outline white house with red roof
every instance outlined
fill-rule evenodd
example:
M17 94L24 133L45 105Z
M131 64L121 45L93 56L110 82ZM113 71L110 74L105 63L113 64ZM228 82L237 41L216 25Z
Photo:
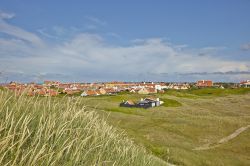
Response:
M250 80L248 80L240 82L240 86L243 87L250 87Z

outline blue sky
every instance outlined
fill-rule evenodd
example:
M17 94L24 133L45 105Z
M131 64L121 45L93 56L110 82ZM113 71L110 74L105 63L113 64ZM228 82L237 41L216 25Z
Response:
M108 81L113 80L136 81L152 80L159 81L194 81L198 79L212 79L216 81L238 81L250 78L250 0L208 0L204 1L194 0L160 0L156 1L150 0L125 1L109 0L105 1L89 0L75 0L71 1L61 0L50 1L46 0L40 1L2 0L0 6L0 83L7 80L26 81L34 81L38 82L44 79L55 79L63 81Z

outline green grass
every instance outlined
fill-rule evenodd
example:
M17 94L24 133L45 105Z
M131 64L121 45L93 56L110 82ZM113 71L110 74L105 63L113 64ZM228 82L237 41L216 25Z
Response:
M250 165L250 157L250 144L248 137L250 130L246 131L231 141L216 148L211 150L201 151L194 151L193 149L202 145L209 143L213 144L222 138L229 135L240 127L248 125L250 121L250 98L249 89L224 89L206 88L204 89L195 89L183 91L176 91L172 90L168 91L164 94L157 94L156 97L160 97L161 100L165 101L165 105L158 107L148 109L126 108L120 108L119 103L123 100L138 100L147 96L135 94L123 94L115 96L110 96L91 98L80 98L89 105L96 108L96 112L107 118L108 123L123 130L138 144L142 145L149 151L168 162L178 165Z
M221 97L231 95L239 95L246 94L250 92L250 88L238 88L234 89L230 88L225 89L215 88L199 88L201 89L194 88L196 89L192 88L194 89L184 90L171 90L171 89L166 91L165 94L178 97L189 98L193 99L203 97Z
M163 102L162 106L169 107L178 107L183 105L181 103L177 101L172 99L168 99L164 98L165 99L161 99L164 103Z
M248 88L243 88L231 89L227 89L211 88L202 88L204 89L190 90L189 89L188 93L200 96L224 96L234 94L234 95L237 94L245 94L249 92L250 92L250 89Z
M148 109L128 108L120 108L119 103L123 100L129 100L136 101L151 95L125 94L121 94L113 96L104 96L81 98L85 103L91 107L95 107L97 112L103 116L108 116L107 121L112 125L120 128L125 131L136 143L145 147L154 154L168 162L179 165L249 165L250 163L248 156L250 156L250 151L245 150L249 148L250 144L244 136L235 138L233 141L212 150L202 151L194 151L192 149L207 143L214 143L224 137L229 135L237 129L241 127L249 124L250 118L250 106L249 102L250 98L250 89L245 88L233 89L204 88L202 89L180 90L167 90L165 94L156 94L155 97L158 97L165 102L163 106ZM248 130L245 134L250 134Z
M200 97L189 93L189 90L176 90L168 89L170 90L166 90L165 94L178 97L187 98L198 98Z
M24 111L26 115L35 119L32 123L35 123L29 130L35 133L35 131L45 127L33 127L38 125L41 117L50 117L51 121L55 118L59 126L63 124L58 122L65 122L62 116L67 113L69 122L73 115L79 113L71 110L82 110L83 116L88 117L90 112L93 116L89 119L97 119L92 123L98 123L98 127L93 127L88 131L96 133L109 132L102 140L97 139L103 147L105 140L109 140L109 135L118 135L116 141L122 142L123 137L129 142L132 138L131 148L129 148L127 154L136 149L137 153L133 153L136 159L133 159L115 154L114 157L103 154L111 151L117 153L116 149L122 149L125 147L130 147L128 143L116 143L117 146L108 148L102 151L99 147L95 152L101 156L101 160L98 159L99 165L103 164L106 160L110 160L112 164L118 165L126 160L125 165L157 165L163 163L149 154L151 153L168 162L178 165L250 165L250 144L249 139L250 130L246 131L231 141L221 145L214 149L203 151L194 151L193 149L208 143L215 143L222 138L229 135L240 127L248 125L250 121L250 90L246 88L232 89L224 89L206 88L202 89L194 89L181 91L169 90L164 94L156 94L155 97L158 97L165 102L163 106L148 109L130 108L123 108L118 106L122 100L131 100L136 101L152 95L125 94L127 93L110 96L78 97L39 98L35 99L28 98L24 101L30 100L32 104L25 102L21 106L17 99L8 102L9 106L0 103L0 109L4 107L8 111L12 108L19 110L15 116L20 116ZM85 133L84 126L88 125L82 116L79 120L73 121ZM88 165L93 165L98 156L91 153L91 157L88 158ZM6 118L6 111L0 113L1 126ZM107 131L105 126L113 126L118 129L111 129ZM36 114L30 114L29 110L35 110ZM2 135L0 135L0 145L2 140ZM39 105L33 103L34 102L42 103ZM117 161L114 158L122 158ZM71 125L67 127L72 130ZM11 157L9 161L14 162ZM65 162L64 158L59 160ZM125 131L125 135L120 133ZM81 137L84 141L86 137ZM114 139L110 143L115 143ZM148 160L153 163L148 164ZM59 149L63 147L58 145ZM72 165L80 165L75 163ZM31 146L29 143L27 147ZM0 129L4 127L0 126ZM69 161L72 161L72 157Z
M81 98L54 98L15 96L9 92L0 91L0 165L120 165L166 165L166 163L150 154L142 147L134 144L124 133L107 124L105 120L98 116L96 112L86 108Z
M0 90L5 90L4 87L0 86Z
M120 107L119 108L115 108L105 109L105 111L115 112L119 112L123 113L128 114L140 115L140 113L144 110L142 109L134 108L130 108L124 107L126 108Z

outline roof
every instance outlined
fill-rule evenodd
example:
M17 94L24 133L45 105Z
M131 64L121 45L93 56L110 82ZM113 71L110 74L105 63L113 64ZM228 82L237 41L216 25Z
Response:
M112 93L117 92L112 88L105 88L104 90L108 93Z
M199 80L196 82L200 82L204 83L209 82L213 82L210 80Z
M96 91L97 94L102 94L100 90L99 89L97 90Z
M210 80L201 80L197 81L197 86L212 86L213 82Z
M156 89L154 88L147 88L148 92L151 93L155 93L156 91Z
M133 101L129 100L125 101L127 102L123 102L126 103L130 105L135 105L135 103Z
M38 94L41 95L45 95L46 93L46 91L41 89L41 90L38 91Z
M145 100L141 101L139 101L138 104L144 104L151 103L151 101Z
M250 80L248 80L240 82L240 84L249 84L250 82Z
M157 101L157 98L153 97L148 97L143 100Z
M89 90L85 92L87 93L85 94L90 95L97 95L97 92L93 90Z

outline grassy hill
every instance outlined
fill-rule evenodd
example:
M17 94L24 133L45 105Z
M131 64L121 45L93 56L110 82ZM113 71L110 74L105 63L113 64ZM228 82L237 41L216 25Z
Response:
M234 89L230 88L225 89L215 88L203 88L199 89L193 88L194 89L184 90L168 90L167 89L166 94L173 95L179 97L193 98L206 97L221 97L231 95L239 95L246 94L250 92L250 88L238 88Z
M148 109L138 108L125 108L119 107L119 103L123 100L137 101L151 95L126 94L126 93L110 96L74 97L62 96L53 98L39 97L16 97L0 90L0 165L104 165L165 165L171 163L178 165L250 165L250 144L249 140L250 134L250 129L243 132L233 139L210 149L204 150L193 150L207 145L215 145L220 140L228 136L241 127L249 125L250 119L250 89L243 88L237 89L227 89L205 88L179 91L175 90L169 90L164 94L154 95L165 102L162 106Z
M213 149L204 150L198 151L193 149L208 144L213 144L233 133L236 130L250 124L250 89L243 88L235 89L203 88L205 89L196 89L180 91L176 90L170 90L163 94L155 95L165 102L163 106L148 109L134 108L123 108L119 107L119 103L123 100L131 100L136 101L148 96L135 94L122 94L115 96L84 97L79 99L89 108L95 108L97 113L107 117L107 122L112 125L123 129L137 144L141 144L154 154L168 162L178 165L233 165L250 165L250 144L249 139L250 133L249 129L245 131L235 138Z
M150 154L142 147L136 145L123 133L109 125L93 111L87 109L79 99L65 98L43 98L19 96L15 96L5 91L0 91L0 165L89 165L144 165L166 165L166 163Z

